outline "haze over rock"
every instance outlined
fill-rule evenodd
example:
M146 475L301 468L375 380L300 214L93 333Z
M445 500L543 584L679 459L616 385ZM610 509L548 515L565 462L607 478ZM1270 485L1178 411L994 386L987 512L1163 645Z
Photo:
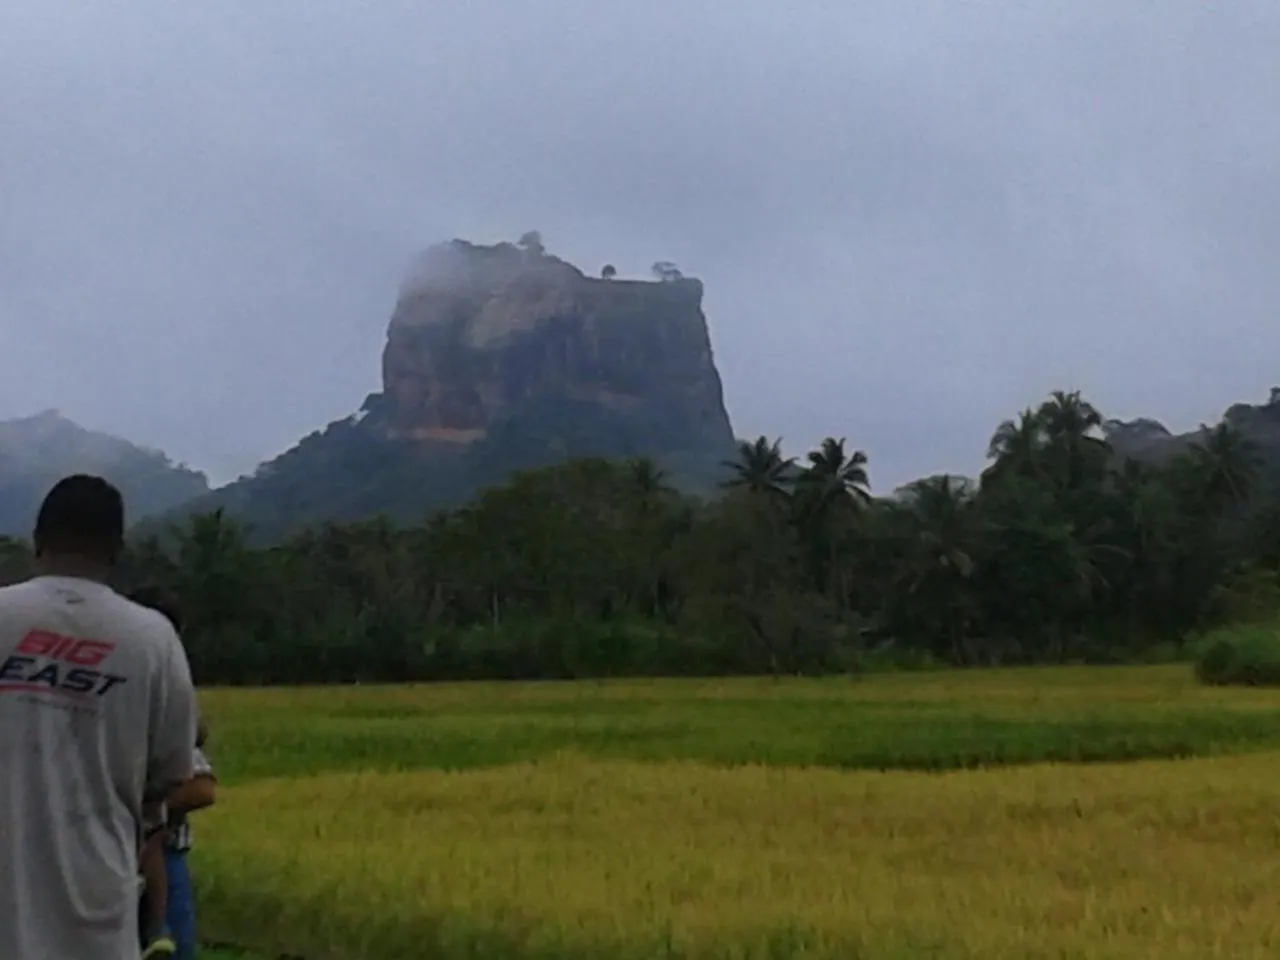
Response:
M368 397L356 416L331 424L247 477L193 505L201 510L221 506L278 530L314 519L353 519L380 513L407 519L466 499L517 470L536 468L576 457L652 457L685 489L708 489L720 475L720 462L733 454L734 439L702 309L702 284L663 264L659 280L596 279L547 252L533 233L520 243L485 246L456 240L427 249L403 282L388 328L382 363L383 390Z
M456 241L429 250L403 289L391 320L383 360L382 420L391 436L447 445L472 444L530 414L546 403L596 408L591 415L614 414L627 439L617 453L692 451L731 446L733 438L701 306L702 284L690 278L656 282L592 279L564 260L504 244L486 247ZM608 448L616 442L603 434L597 440Z
M130 520L164 512L208 492L209 488L205 475L172 462L161 452L145 449L120 438L83 428L51 409L33 416L0 421L0 534L19 536L29 535L41 499L53 483L66 474L81 472L103 475L123 491Z

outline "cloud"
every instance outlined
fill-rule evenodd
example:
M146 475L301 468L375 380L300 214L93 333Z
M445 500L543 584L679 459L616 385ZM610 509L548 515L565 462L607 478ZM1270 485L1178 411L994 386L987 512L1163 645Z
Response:
M869 452L878 490L939 469L975 473L995 423L1056 387L1078 387L1114 416L1153 415L1178 428L1216 417L1232 401L1263 396L1278 374L1280 284L1268 256L1280 240L1280 112L1280 9L1261 2L1055 0L963 3L705 2L472 4L295 2L96 5L49 0L20 4L0 38L0 416L50 407L166 450L226 479L353 408L377 383L383 334L400 275L422 247L455 236L486 242L540 229L550 248L591 272L611 261L626 275L666 258L705 281L714 343L737 431L783 436L796 448L832 433Z

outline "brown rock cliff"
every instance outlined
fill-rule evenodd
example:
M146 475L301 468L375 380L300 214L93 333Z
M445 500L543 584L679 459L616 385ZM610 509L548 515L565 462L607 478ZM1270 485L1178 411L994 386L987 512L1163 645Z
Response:
M464 448L490 437L496 424L531 416L541 419L540 434L581 433L580 425L545 422L551 410L644 424L636 450L573 450L576 455L732 449L733 436L702 310L700 281L685 278L656 282L592 279L564 260L507 244L480 246L456 240L428 250L403 286L390 324L383 356L383 395L379 417L389 437L417 440L433 446Z

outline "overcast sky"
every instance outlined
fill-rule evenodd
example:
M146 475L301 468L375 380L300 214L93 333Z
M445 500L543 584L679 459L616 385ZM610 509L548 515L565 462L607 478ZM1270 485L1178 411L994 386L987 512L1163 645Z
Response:
M715 352L737 434L782 436L792 453L831 433L868 452L877 491L933 471L976 473L995 424L1056 388L1080 388L1110 416L1153 416L1180 430L1217 417L1234 400L1263 400L1280 372L1280 3L1189 0L787 0L512 0L464 3L460 0L220 0L216 2L0 0L0 418L56 407L75 420L157 447L226 481L357 406L379 384L379 359L396 284L416 250L454 235L488 243L539 228L551 250L592 272L608 261L630 276L665 258L703 279Z

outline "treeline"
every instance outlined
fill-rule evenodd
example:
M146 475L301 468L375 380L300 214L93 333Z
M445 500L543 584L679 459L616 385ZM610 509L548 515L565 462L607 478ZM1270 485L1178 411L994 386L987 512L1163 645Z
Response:
M122 586L156 582L174 588L185 605L192 665L201 683L270 683L483 678L550 678L639 674L822 673L857 670L876 660L963 665L1078 661L1120 662L1164 655L1199 629L1280 608L1280 501L1263 488L1260 452L1226 422L1184 453L1157 467L1118 458L1102 438L1100 413L1075 393L1056 393L1043 405L1001 425L991 441L990 465L977 483L946 475L922 479L883 499L871 495L866 456L833 439L795 463L765 438L741 447L721 497L702 503L676 493L652 462L584 460L517 476L462 509L436 516L418 528L398 528L385 521L320 526L265 550L250 547L244 528L220 512L196 517L170 535L133 542L121 572ZM24 547L10 540L0 554L0 567L10 579L25 574Z

